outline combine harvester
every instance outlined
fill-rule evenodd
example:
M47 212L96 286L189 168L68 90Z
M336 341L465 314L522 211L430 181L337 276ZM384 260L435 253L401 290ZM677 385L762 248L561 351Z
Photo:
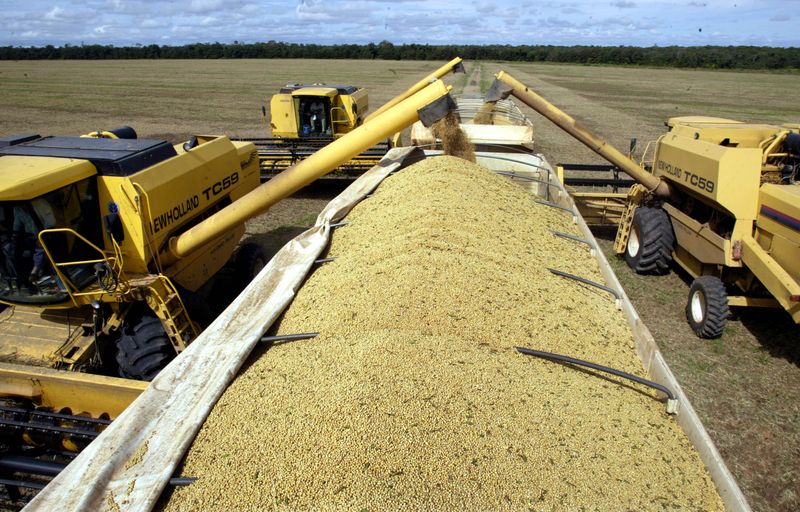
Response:
M463 73L464 69L461 58L456 57L422 79L373 113L369 113L368 93L365 89L352 85L304 84L288 84L270 99L270 125L271 137L245 139L241 140L253 143L257 148L262 181L266 181L299 162L333 141L351 132L369 120L413 94L421 90L434 80L440 79L449 73ZM390 148L398 144L400 131L391 137L381 141L338 166L335 175L350 177L358 176L378 163ZM262 106L262 123L266 125L267 116L266 107Z
M155 378L134 402L30 502L26 510L149 510L155 505L212 408L239 371L249 354L263 339L266 332L290 302L330 242L333 225L341 221L354 206L372 192L384 178L425 156L416 148L399 148L391 150L375 167L351 185L321 213L315 226L286 245L229 308ZM633 334L637 353L654 386L664 391L667 408L697 450L728 511L748 511L748 505L686 397L662 357L650 333L642 323L599 248L575 204L554 171L540 154L510 154L488 144L476 153L477 162L494 171L530 183L537 200L570 214L582 233L574 242L587 245L596 259L606 283L588 283L608 292L624 315ZM421 91L386 108L368 122L321 149L289 171L281 174L209 219L168 240L171 259L190 253L210 239L292 192L419 119L428 125L446 114L454 107L445 87L438 80Z
M489 105L512 94L640 183L631 188L620 221L614 248L637 273L665 273L674 259L693 279L686 306L687 320L696 334L704 338L717 338L723 333L729 314L729 306L782 308L800 324L800 187L797 180L800 167L800 126L751 124L726 119L703 117L676 117L668 121L669 131L657 140L651 173L646 170L507 73L500 72L486 98ZM604 194L576 197L585 202L584 211L591 210L591 203ZM619 195L613 194L607 198L613 202Z
M258 187L258 159L252 143L230 141L225 137L195 137L184 145L172 146L162 141L132 139L132 130L100 133L86 138L24 137L6 141L7 146L0 150L0 166L7 177L3 209L9 230L16 233L3 243L15 271L3 280L4 352L19 355L10 363L0 363L0 424L5 444L0 463L5 474L54 475L72 458L67 452L80 451L120 414L148 385L134 379L151 380L169 361L192 346L199 331L186 300L228 261L244 231L244 222L420 118L431 124L450 110L449 88L437 79L417 92L404 94L402 99L333 145L327 146L285 173ZM266 263L244 245L234 258L256 273ZM29 479L3 478L13 498L17 488L42 488L42 483ZM240 355L240 348L224 348L223 359ZM53 271L29 277L47 261ZM264 318L252 319L259 325L249 332L265 332ZM126 379L101 375L116 371Z

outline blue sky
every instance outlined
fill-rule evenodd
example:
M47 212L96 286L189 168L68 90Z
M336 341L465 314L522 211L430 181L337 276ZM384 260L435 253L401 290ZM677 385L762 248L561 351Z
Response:
M663 46L668 45L740 45L800 46L800 0L682 0L671 2L650 0L588 1L478 0L454 1L432 0L302 0L280 1L228 0L186 0L179 2L156 0L29 0L25 2L2 0L4 27L0 34L0 45L93 44L133 45L138 44L183 44L197 42L239 42L276 41L329 44L376 42L446 44L563 44Z

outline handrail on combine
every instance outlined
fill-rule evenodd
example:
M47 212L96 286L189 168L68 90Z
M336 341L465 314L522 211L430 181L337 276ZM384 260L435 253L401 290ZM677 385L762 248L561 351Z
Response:
M121 276L121 267L116 264L117 260L116 256L109 257L105 252L85 237L70 228L51 228L40 231L37 238L43 250L54 270L60 282L60 286L70 297L75 306L80 305L74 297L81 296L101 295L117 291L116 286L122 285L122 291L127 291L127 286ZM45 241L45 235L59 233L72 235L97 253L102 257L92 259L57 261ZM115 289L110 291L102 287L98 290L83 291L73 283L72 277L67 275L62 268L90 265L96 266L100 264L104 264L115 283Z

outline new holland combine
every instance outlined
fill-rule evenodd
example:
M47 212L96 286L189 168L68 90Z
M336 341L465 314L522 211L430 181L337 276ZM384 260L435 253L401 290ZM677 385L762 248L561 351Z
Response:
M262 181L266 181L335 140L349 133L394 105L425 87L432 81L441 78L449 73L464 73L462 58L455 58L415 84L402 94L370 114L367 90L353 85L305 84L288 84L270 98L269 121L271 137L245 139L257 146ZM390 148L398 145L399 131L342 163L337 169L337 175L349 177L360 175L378 162ZM268 117L266 107L262 106L262 122L266 126Z
M37 488L38 483L2 478L16 471L53 476L65 463L63 451L80 450L112 422L170 360L189 347L200 331L194 311L203 310L203 289L234 254L235 270L221 278L223 288L240 288L267 263L258 247L245 245L235 250L244 232L244 221L266 211L269 207L420 118L431 124L450 111L449 87L437 79L416 92L408 94L345 138L330 143L286 172L259 186L258 156L252 143L231 141L225 136L197 136L175 147L161 140L136 139L131 129L91 134L87 137L50 137L28 136L7 138L0 149L0 206L4 256L0 286L0 300L6 305L1 322L0 346L4 360L0 366L0 484Z
M726 119L703 117L675 117L668 121L669 131L656 142L651 173L581 125L507 73L500 72L485 100L490 104L512 94L638 181L629 192L618 230L614 248L617 254L622 254L629 266L639 273L666 273L673 260L694 278L686 305L687 320L698 337L719 338L725 327L731 306L782 307L800 324L800 187L797 180L800 167L800 127L744 123Z

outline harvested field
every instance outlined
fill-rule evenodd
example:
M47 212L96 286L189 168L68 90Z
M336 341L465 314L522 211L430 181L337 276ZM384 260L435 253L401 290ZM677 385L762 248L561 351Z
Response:
M261 123L261 105L269 106L269 98L287 83L312 83L351 84L367 88L372 112L420 78L441 66L438 62L263 59L163 60L46 61L0 61L0 135L35 132L44 135L77 135L99 129L111 129L126 124L135 128L141 137L166 138L173 142L182 141L195 134L224 134L243 137L262 137L268 135L268 124Z
M577 508L655 510L721 510L721 501L695 450L651 391L559 365L518 355L512 347L520 345L569 354L642 375L628 326L609 295L550 274L545 267L554 267L601 281L598 266L584 246L552 235L550 229L577 233L566 213L533 202L527 192L473 164L444 156L417 164L386 180L374 195L351 211L348 227L337 229L328 254L338 258L312 274L279 324L279 334L318 330L323 334L314 340L279 344L254 355L211 413L185 459L183 474L200 477L192 486L175 490L165 510L284 508L503 509L570 510Z

